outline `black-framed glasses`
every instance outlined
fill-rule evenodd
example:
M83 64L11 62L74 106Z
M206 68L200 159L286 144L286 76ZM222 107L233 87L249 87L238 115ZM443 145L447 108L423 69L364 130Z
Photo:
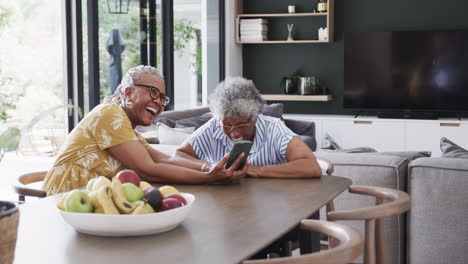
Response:
M150 97L153 99L159 99L163 106L167 106L169 104L170 100L170 98L160 91L157 87L149 85L141 84L134 84L134 86L140 86L149 89L150 93Z

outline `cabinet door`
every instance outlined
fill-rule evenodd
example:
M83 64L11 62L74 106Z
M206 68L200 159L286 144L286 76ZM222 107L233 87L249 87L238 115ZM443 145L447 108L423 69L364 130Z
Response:
M344 149L360 147L370 147L375 149L378 151L400 151L404 150L404 133L405 133L403 121L386 121L364 120L356 120L323 120L323 139L327 133Z
M465 122L445 122L441 121L433 122L427 122L407 121L406 126L406 149L412 151L419 151L423 150L432 151L432 156L437 157L441 155L440 146L440 139L444 136L456 144L468 150L468 124Z

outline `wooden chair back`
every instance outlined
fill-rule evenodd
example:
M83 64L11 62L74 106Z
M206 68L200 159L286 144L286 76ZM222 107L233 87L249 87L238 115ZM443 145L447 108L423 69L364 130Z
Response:
M268 259L252 260L248 260L241 262L244 264L304 264L308 263L325 264L343 264L351 262L362 254L363 248L363 238L358 231L348 226L331 222L307 219L301 221L300 228L304 230L320 232L335 238L339 241L339 245L334 248L314 253L291 257L285 257Z
M46 192L42 190L29 187L26 185L33 183L43 181L47 173L47 171L39 171L41 172L37 172L27 173L19 176L16 181L14 185L15 192L19 195L19 201L24 202L26 196L39 197L46 197L47 193Z
M364 258L364 264L372 264L377 263L382 264L386 264L386 255L383 225L383 218L385 217L398 215L407 211L410 207L410 196L405 192L387 188L368 186L351 186L348 192L358 194L374 196L376 199L376 205L372 207L358 209L354 210L336 211L327 212L327 219L332 221L337 220L365 220L365 235ZM385 203L384 201L390 201Z

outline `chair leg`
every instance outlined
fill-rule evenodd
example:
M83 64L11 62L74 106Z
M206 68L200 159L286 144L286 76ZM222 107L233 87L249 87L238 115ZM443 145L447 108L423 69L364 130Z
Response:
M293 244L294 243L290 240L286 240L282 242L282 250L281 248L282 257L292 256Z
M382 219L376 219L375 225L376 233L376 262L380 264L386 264L386 252L384 234L384 220Z
M330 249L338 246L339 242L338 240L334 238L329 236L328 238L329 248ZM335 211L334 202L332 199L331 201L326 204L326 213L330 212Z
M372 219L370 220L366 220L365 225L365 239L364 258L364 264L374 264L376 263L375 254L375 221L376 220Z
M22 204L23 203L25 202L25 196L23 195L19 195L19 200Z

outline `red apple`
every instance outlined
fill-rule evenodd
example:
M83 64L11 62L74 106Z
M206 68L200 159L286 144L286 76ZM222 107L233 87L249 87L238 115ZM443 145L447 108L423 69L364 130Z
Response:
M124 170L123 170L117 173L116 177L120 180L122 184L127 183L127 182L132 183L138 187L140 186L140 178L138 174L135 171L128 169Z
M173 198L178 200L184 204L182 205L186 205L187 203L186 199L181 195L177 194L170 194L165 197L166 198Z
M180 201L174 198L164 198L161 202L160 207L160 211L165 211L169 210L183 206L183 203Z

